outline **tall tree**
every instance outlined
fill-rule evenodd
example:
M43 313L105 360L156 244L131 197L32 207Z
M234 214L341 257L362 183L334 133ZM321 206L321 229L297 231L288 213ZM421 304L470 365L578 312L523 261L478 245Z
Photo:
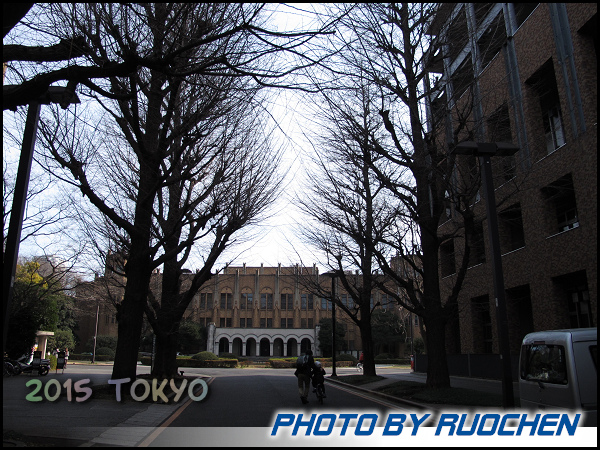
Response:
M328 269L335 271L336 277L352 299L352 307L342 303L339 298L335 299L337 307L347 315L359 328L364 356L364 375L376 375L375 367L371 315L376 306L373 302L373 293L378 283L376 253L388 220L394 220L396 211L388 201L384 187L373 170L382 160L373 147L373 137L382 134L382 120L370 113L372 106L372 93L368 84L359 84L354 89L348 88L341 90L321 91L323 102L316 107L315 116L320 118L319 138L315 138L315 170L309 174L311 195L304 194L297 201L315 225L302 227L302 232L308 242L329 257Z
M212 266L234 232L254 217L248 210L258 211L265 206L257 192L260 184L252 184L246 193L241 181L265 168L255 161L237 167L242 172L217 170L229 148L198 170L192 165L188 153L197 151L207 131L215 135L209 125L228 115L231 109L249 101L246 93L258 87L290 83L289 77L297 68L316 62L302 53L303 45L317 33L284 33L266 29L267 11L265 5L251 4L51 4L38 10L36 27L44 37L55 36L73 44L68 66L52 64L47 51L42 52L42 73L31 73L33 57L19 58L29 48L19 47L5 48L5 58L24 81L4 93L4 107L14 107L28 101L54 81L67 79L69 87L83 85L87 94L96 100L112 120L112 130L107 120L90 117L88 133L78 133L87 125L79 113L74 128L63 120L63 128L53 130L46 122L45 145L50 155L64 171L61 179L74 185L110 223L126 256L123 272L127 279L124 295L117 312L119 332L113 378L135 378L143 315L148 306L149 286L152 271L191 246L197 240L193 236L171 246L180 227L172 227L166 222L180 220L191 229L195 228L214 237L214 245L208 251L202 277L208 277ZM221 196L224 182L237 180L239 189L229 204L236 207L229 217L218 207L205 217L188 217L189 212L181 210L170 217L157 210L160 195L166 194L177 197L177 182L194 183L200 181L214 187L205 191L208 198ZM190 190L180 198L193 203ZM274 58L285 53L291 57ZM169 283L178 284L175 276Z
M440 56L433 51L429 28L435 13L435 5L419 4L365 4L339 7L337 14L342 17L343 31L335 36L335 47L339 49L339 64L332 66L337 80L350 80L350 86L369 84L377 95L375 115L380 118L386 133L385 137L373 135L370 143L376 156L371 160L385 160L387 164L374 164L369 160L369 166L396 206L396 218L381 230L380 245L374 247L373 257L389 281L379 286L389 295L394 297L404 307L423 318L427 335L427 352L429 356L427 383L429 387L449 387L449 376L446 358L446 326L457 314L457 301L469 260L471 238L464 239L463 255L449 298L441 298L439 248L459 233L467 237L473 235L473 215L469 205L478 186L476 177L465 177L470 182L459 186L454 181L454 158L447 147L436 142L436 132L443 124L444 114L437 114L438 124L432 124L425 115L427 99L433 97L439 87L439 80L431 79L431 65L441 64ZM463 223L449 234L439 235L438 228L451 201L456 212L463 216ZM473 104L466 99L461 99L464 115L457 114L458 118L451 141L456 143L465 131Z

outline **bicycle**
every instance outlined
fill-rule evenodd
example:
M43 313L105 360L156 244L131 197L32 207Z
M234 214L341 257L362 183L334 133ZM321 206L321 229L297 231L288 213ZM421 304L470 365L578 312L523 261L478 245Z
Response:
M319 404L323 404L323 399L325 396L323 390L324 388L322 383L319 383L316 388L316 394Z
M358 372L362 371L363 369L363 364L360 362L358 362L356 368Z

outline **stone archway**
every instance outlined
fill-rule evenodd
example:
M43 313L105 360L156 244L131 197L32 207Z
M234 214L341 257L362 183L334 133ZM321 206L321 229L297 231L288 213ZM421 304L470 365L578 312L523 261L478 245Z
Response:
M246 356L256 356L256 340L253 338L248 338L246 342Z
M312 350L312 347L311 342L309 338L303 338L301 342L301 353L305 354L307 350L310 349Z
M294 338L290 338L287 342L287 356L290 357L294 357L298 356L297 349L297 340Z
M270 353L270 342L268 338L262 338L260 342L260 356L271 356Z
M232 352L233 354L238 356L242 356L242 353L243 343L240 337L233 339Z
M284 348L283 339L279 338L274 339L273 348L273 356L283 356L284 354Z
M219 341L219 347L218 354L229 353L229 341L226 337L222 337Z

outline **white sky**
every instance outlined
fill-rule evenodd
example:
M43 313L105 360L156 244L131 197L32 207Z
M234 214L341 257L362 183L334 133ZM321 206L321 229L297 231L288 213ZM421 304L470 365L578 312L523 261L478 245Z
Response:
M289 165L290 169L284 183L285 190L274 206L269 218L250 230L240 232L240 237L245 240L251 237L248 241L233 247L224 254L215 268L221 268L225 264L255 266L275 266L280 263L285 266L300 263L310 266L324 260L323 256L315 255L314 250L303 244L297 234L297 229L305 220L292 204L291 199L301 188L302 175L305 169L306 153L310 148L302 134L307 125L302 116L304 112L293 91L280 91L277 96L276 105L271 112L278 122L281 136L280 141L285 147L284 164ZM310 13L302 12L312 10L311 4L294 4L287 6L281 3L276 8L286 13L278 17L278 30L290 30L309 27L313 17ZM47 254L59 254L69 245L67 236L55 236L27 240L21 244L19 255L26 257L40 255L43 247ZM3 144L3 159L14 164L15 171L20 149L10 144L4 135ZM10 111L4 111L3 118L5 125L15 120L15 114ZM191 262L186 266L193 270L201 266ZM39 170L33 163L32 176ZM19 130L16 135L21 135Z

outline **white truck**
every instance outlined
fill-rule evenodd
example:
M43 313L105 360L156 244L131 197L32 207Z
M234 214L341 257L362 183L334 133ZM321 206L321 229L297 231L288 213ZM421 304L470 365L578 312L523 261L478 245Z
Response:
M534 332L525 336L521 345L519 371L519 385L521 408L533 410L571 410L583 413L582 421L584 426L597 426L597 328L583 328Z

